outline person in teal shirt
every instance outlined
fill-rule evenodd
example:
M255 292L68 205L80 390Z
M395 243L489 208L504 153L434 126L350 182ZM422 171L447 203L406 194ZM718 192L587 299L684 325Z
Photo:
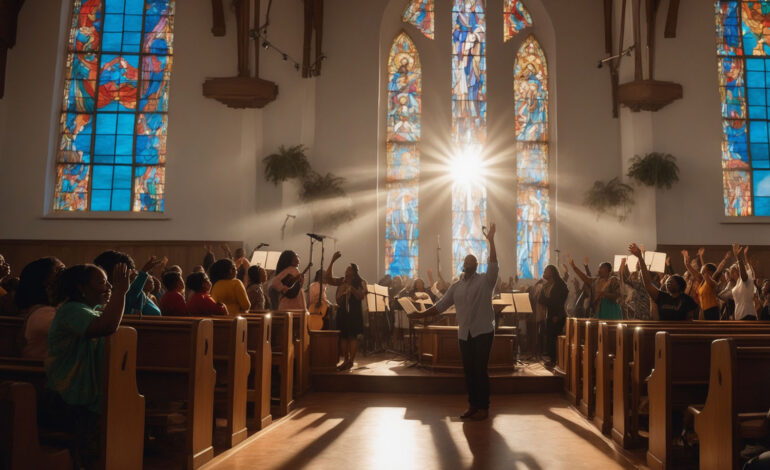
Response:
M600 319L623 319L622 310L618 302L620 295L620 284L618 278L612 275L612 265L607 262L601 263L598 270L598 277L594 278L590 277L576 266L571 257L569 257L569 262L574 271L581 279L585 284L591 288L592 298L593 317Z
M163 259L154 256L149 259L140 272L136 273L134 261L128 254L112 250L101 253L94 261L94 264L102 268L107 274L111 273L114 266L120 263L126 264L131 272L135 276L126 294L124 314L138 314L150 316L161 316L161 311L159 307L148 298L144 292L144 286L148 278L148 273L154 268L163 262Z
M84 464L99 458L99 418L102 412L102 384L104 360L104 338L116 331L122 318L125 302L125 295L129 288L129 269L124 263L115 265L112 273L113 285L108 281L105 272L96 265L78 265L65 269L62 273L57 286L57 301L60 305L51 324L48 337L48 356L45 361L46 377L46 388L54 393L61 417L65 416L75 435L75 457Z

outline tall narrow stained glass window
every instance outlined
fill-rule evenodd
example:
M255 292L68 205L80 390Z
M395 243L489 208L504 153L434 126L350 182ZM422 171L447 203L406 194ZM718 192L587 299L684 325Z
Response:
M434 39L434 26L435 22L434 9L434 0L410 0L405 9L402 15L402 21L413 25L419 29L427 38Z
M172 59L174 0L74 0L67 55L60 137L57 158L54 211L131 211L163 212L164 198L168 96Z
M484 0L453 0L452 17L452 140L456 158L467 160L463 165L470 167L476 164L486 142L486 22ZM489 249L481 229L486 223L486 188L479 182L469 179L453 183L452 194L453 274L460 274L465 255L473 254L478 258L480 272L485 272Z
M533 22L530 13L520 0L504 0L503 14L504 18L504 42L506 42L524 29L533 25Z
M418 198L420 165L419 154L421 99L421 67L418 53L411 39L406 33L402 32L395 38L388 57L387 165L386 183L387 189L386 222L386 273L392 276L403 275L413 278L417 276L418 262Z
M722 130L722 156L724 213L728 216L770 216L770 105L770 30L765 26L770 19L770 3L765 1L725 1L719 0L715 2L716 10L717 51L721 104Z
M548 172L548 77L546 60L541 47L534 36L529 36L522 44L517 54L514 69L515 128L517 161L517 276L522 279L535 279L540 277L549 260L550 238L550 214L549 210L550 192Z

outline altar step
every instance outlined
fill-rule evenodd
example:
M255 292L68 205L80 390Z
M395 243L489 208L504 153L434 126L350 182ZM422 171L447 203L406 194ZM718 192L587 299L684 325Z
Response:
M461 373L449 373L433 372L393 356L381 355L362 358L351 371L312 373L312 390L319 392L405 393L424 394L451 394L466 393L464 378ZM563 375L548 370L538 363L519 365L515 371L490 375L490 385L492 394L540 393L560 393L563 389Z

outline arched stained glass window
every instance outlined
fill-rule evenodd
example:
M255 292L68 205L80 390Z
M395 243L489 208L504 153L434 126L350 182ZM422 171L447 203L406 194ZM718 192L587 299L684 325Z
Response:
M770 19L770 3L755 1L726 1L718 0L716 4L717 49L722 121L722 157L724 213L728 216L770 216L770 134L768 130L770 117L770 42L770 33L765 26Z
M434 0L410 0L402 15L402 21L412 24L420 30L424 35L430 39L434 39L434 24L435 20L434 11Z
M530 13L520 0L504 0L503 14L504 16L504 42L506 42L524 29L533 25L533 22Z
M453 0L452 20L452 137L457 159L466 160L458 163L460 167L479 168L478 159L482 152L486 139L486 20L483 0ZM452 192L452 225L454 274L461 273L464 257L473 253L478 259L480 272L485 272L489 249L481 229L486 223L486 190L481 183L469 178L464 181L454 181Z
M534 279L540 277L549 260L550 234L548 159L548 77L546 60L542 49L533 35L524 41L517 54L514 69L515 126L517 161L517 276L522 279Z
M174 0L74 0L68 48L59 147L58 145L54 211L134 211L163 212L164 198L168 94L172 60Z
M418 197L420 166L419 154L421 99L421 67L418 53L411 39L406 33L402 32L395 38L388 57L387 161L386 185L387 189L386 218L386 273L392 275L405 275L411 278L416 277L418 265Z

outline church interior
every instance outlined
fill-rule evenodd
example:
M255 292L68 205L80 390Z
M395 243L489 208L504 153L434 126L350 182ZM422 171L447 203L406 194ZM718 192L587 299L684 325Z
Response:
M770 125L770 0L60 0L50 1L0 0L0 342L0 470L35 469L490 469L770 469Z

